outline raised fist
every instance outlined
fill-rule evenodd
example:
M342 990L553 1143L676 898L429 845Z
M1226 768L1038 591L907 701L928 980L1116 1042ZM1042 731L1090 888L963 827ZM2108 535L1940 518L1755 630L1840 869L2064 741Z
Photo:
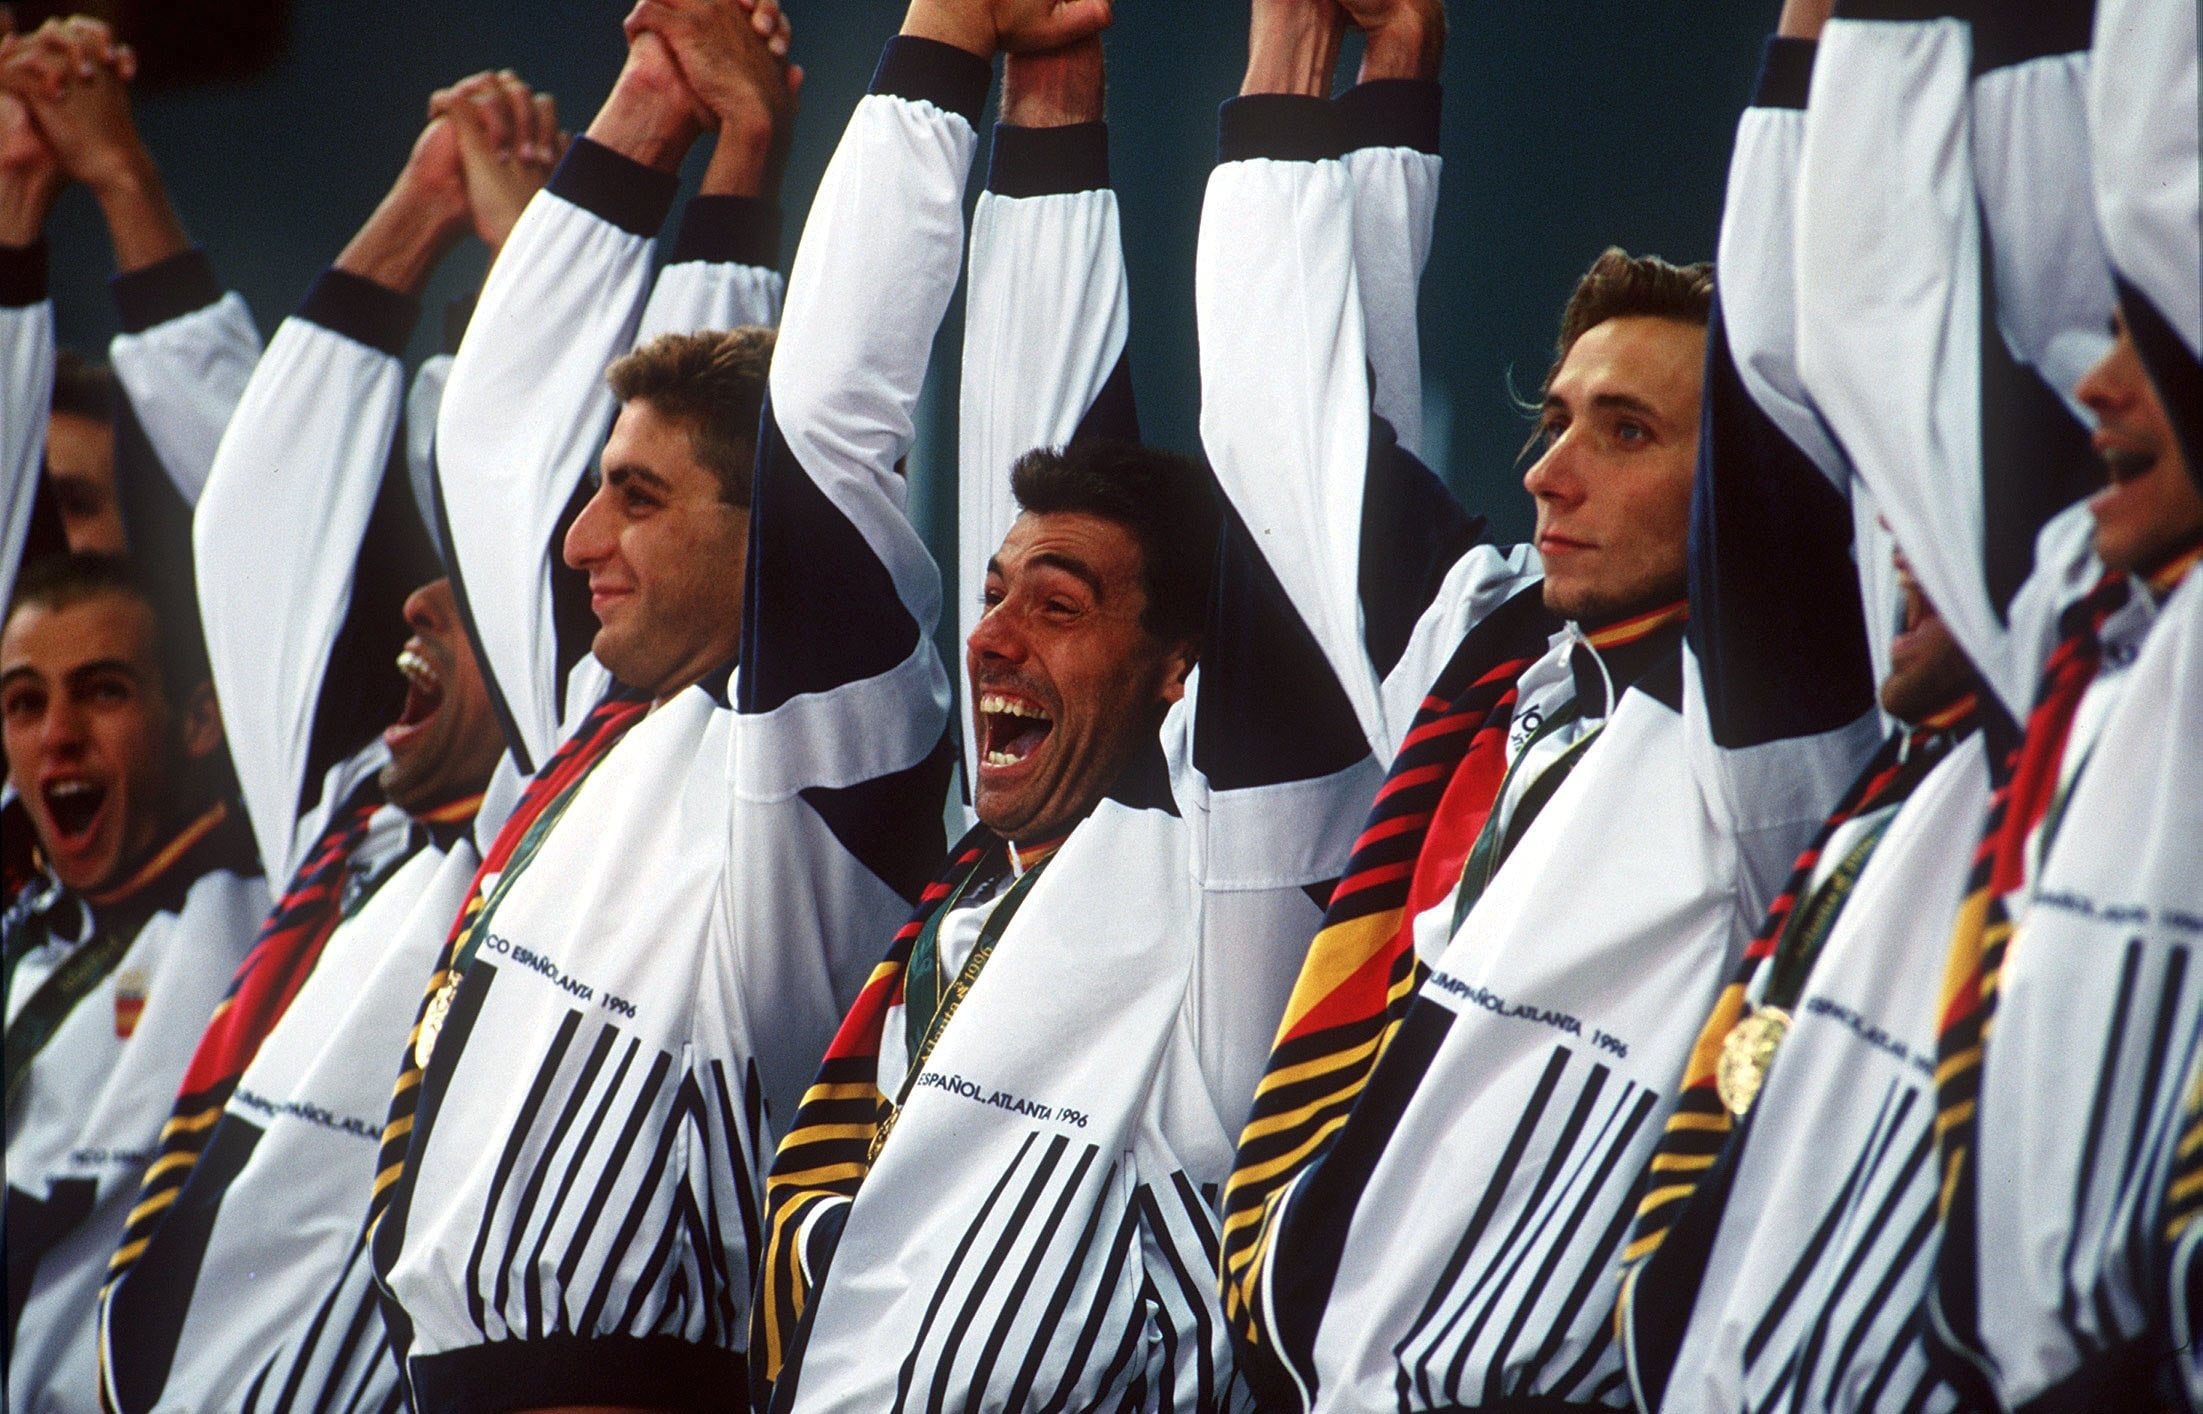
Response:
M789 25L776 0L639 0L623 26L631 40L647 32L663 39L687 88L710 113L716 128L766 126L783 135L793 115L803 70L786 62L790 39Z
M512 70L476 74L431 99L431 112L441 115L455 135L464 188L465 206L474 231L495 256L531 198L547 181L567 146L567 135L560 130L554 98L534 92Z
M96 20L80 16L50 20L29 35L12 35L0 41L0 88L21 100L64 175L100 191L128 180L150 165L134 125L126 85L136 72L136 58L128 46L116 42L109 27Z

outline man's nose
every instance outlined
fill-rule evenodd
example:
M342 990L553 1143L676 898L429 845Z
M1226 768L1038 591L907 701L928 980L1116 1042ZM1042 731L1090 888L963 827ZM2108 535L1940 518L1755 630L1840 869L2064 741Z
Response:
M1576 451L1569 432L1565 432L1552 443L1524 475L1523 486L1537 500L1571 502L1580 498L1582 482L1575 465Z
M1023 660L1028 650L1022 628L1005 602L989 608L976 623L968 639L968 649L974 659L981 662L1015 663Z
M568 566L575 569L585 569L601 561L608 555L611 542L609 527L609 509L605 506L606 492L601 485L585 504L567 531L562 548L562 557Z

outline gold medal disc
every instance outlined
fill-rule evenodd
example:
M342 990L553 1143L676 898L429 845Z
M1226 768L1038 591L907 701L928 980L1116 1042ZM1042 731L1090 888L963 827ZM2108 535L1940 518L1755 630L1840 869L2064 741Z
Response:
M1788 1013L1778 1008L1760 1006L1741 1018L1724 1037L1716 1068L1716 1091L1725 1108L1738 1119L1746 1115L1755 1102L1768 1068L1792 1021Z
M459 982L459 975L455 971L431 997L421 1021L414 1050L415 1066L424 1072L428 1067L441 1031L447 1019L457 993Z

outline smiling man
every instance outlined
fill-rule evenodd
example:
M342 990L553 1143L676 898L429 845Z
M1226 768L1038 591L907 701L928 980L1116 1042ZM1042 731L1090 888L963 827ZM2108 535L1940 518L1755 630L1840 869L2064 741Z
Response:
M1224 1295L1246 1373L1269 1405L1300 1409L1608 1408L1625 1379L1609 1315L1634 1193L1704 1017L1795 857L1872 749L1874 727L1848 509L1823 475L1760 418L1736 418L1733 372L1709 270L1607 252L1589 270L1565 310L1525 487L1537 501L1536 544L1500 551L1401 443L1376 351L1399 339L1427 242L1364 172L1321 101L1344 25L1365 31L1364 76L1418 81L1433 132L1446 16L1434 2L1256 6L1243 96L1227 106L1203 224L1198 293L1210 450L1220 478L1347 689L1371 748L1390 769L1281 1026L1225 1198Z
M778 168L795 108L785 23L771 0L654 0L631 16L626 64L610 96L513 230L459 351L438 420L437 452L455 573L525 785L484 852L417 999L370 1193L368 1251L407 1402L418 1410L723 1409L744 1387L763 1160L869 963L862 946L905 912L940 851L947 685L927 638L940 599L889 466L851 460L908 417L903 392L864 378L858 349L918 314L842 301L810 316L825 338L775 344ZM719 134L703 183L653 289L653 235L672 203L682 154L706 125ZM771 455L777 437L833 450L815 478ZM586 611L561 613L565 589L586 592ZM753 657L758 633L791 650ZM760 413L771 361L776 417Z
M1123 1407L1206 1411L1244 1406L1215 1287L1216 1197L1275 1022L1377 776L1335 681L1241 528L1220 522L1211 479L1192 460L1139 445L1125 354L1128 300L1103 117L1102 6L1059 7L1042 0L917 0L850 123L808 224L791 289L790 340L800 299L826 288L886 300L914 287L939 309L957 283L962 195L995 54L1008 51L986 190L972 219L958 475L974 825L927 888L847 1017L772 1166L753 1350L757 1404L778 1411L877 1411L920 1389L956 1408Z
M460 100L455 115L432 120L384 201L269 344L215 460L195 521L201 616L227 718L240 737L234 756L264 858L288 883L216 1022L201 1039L102 1293L102 1397L111 1412L244 1407L256 1382L291 1388L308 1408L394 1399L398 1374L384 1341L325 1337L380 1324L359 1239L364 1196L374 1177L390 1055L401 1044L457 903L480 860L470 830L504 743L457 604L407 490L412 424L433 416L449 355L433 357L408 386L400 361L428 275L471 226L494 252L554 160L556 117L514 79L484 73L436 97ZM509 139L494 183L466 185L461 131L489 98L529 115L529 129ZM266 555L269 543L302 547L299 554Z
M211 798L204 778L223 738L209 683L177 652L189 629L164 620L142 581L120 560L78 556L36 564L22 579L0 640L0 703L11 782L27 807L44 867L0 922L6 994L8 1382L11 1409L84 1410L96 1406L93 1310L98 1288L191 1050L268 905L245 818L234 802Z

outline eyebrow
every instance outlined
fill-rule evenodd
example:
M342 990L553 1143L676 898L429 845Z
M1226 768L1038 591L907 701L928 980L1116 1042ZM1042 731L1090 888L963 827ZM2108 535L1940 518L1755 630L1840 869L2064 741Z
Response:
M1091 567L1079 559L1057 552L1042 551L1024 561L1027 568L1054 568L1077 578L1087 586L1098 600L1106 598L1106 591L1100 578ZM999 577L1005 574L998 556L989 558L985 568L987 574Z
M647 468L638 464L621 463L604 469L599 479L606 481L634 480L644 482L651 488L663 493L670 494L673 488L671 483Z

